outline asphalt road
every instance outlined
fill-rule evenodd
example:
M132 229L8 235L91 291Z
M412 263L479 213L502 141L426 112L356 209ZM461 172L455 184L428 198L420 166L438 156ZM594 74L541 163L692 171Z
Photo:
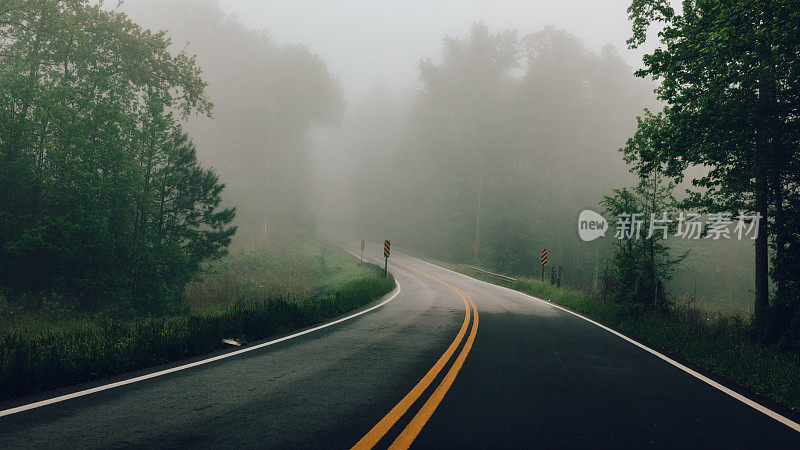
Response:
M385 304L354 318L266 347L131 384L0 417L0 448L148 447L345 448L359 446L437 448L564 447L619 448L800 448L800 433L608 331L545 302L460 275L395 252L389 265L402 290ZM0 411L102 384L106 381L0 404ZM377 259L381 249L371 244L367 254ZM132 375L140 375L166 368L162 367ZM123 381L131 375L109 381Z

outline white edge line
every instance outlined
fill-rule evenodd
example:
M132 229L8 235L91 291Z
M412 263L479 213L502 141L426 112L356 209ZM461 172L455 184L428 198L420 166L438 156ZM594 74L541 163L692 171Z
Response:
M397 286L393 295L380 303L369 308L345 317L296 333L250 347L187 364L140 376L56 397L0 411L0 417L6 416L88 395L161 376L217 361L266 347L326 328L331 326L357 317L381 307L393 300L401 293L401 285L395 281Z
M800 425L788 418L748 398L725 386L686 366L663 354L623 334L589 318L571 310L556 304L527 294L513 289L473 278L466 275L437 265L403 253L406 256L449 272L492 286L507 290L554 307L578 317L591 323L617 336L654 355L670 364L743 403L781 423L794 430L800 433Z

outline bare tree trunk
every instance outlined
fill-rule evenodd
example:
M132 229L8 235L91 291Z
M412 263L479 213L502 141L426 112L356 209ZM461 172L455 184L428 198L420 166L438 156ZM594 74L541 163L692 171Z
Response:
M775 206L775 225L774 229L775 243L775 253L774 262L777 268L786 263L785 259L787 241L786 236L786 218L784 208L784 201L783 176L778 176L776 181L774 190ZM779 301L784 302L788 301L787 288L788 281L782 273L774 276L777 288L776 296Z
M756 146L754 158L755 166L755 212L760 215L755 246L755 291L754 320L757 327L764 328L767 324L769 313L769 251L768 220L770 188L770 179L774 178L772 163L777 155L775 151L776 141L776 125L775 116L777 112L776 89L774 70L774 63L771 52L772 42L761 41L758 49L762 64L762 68L759 75L759 99L758 112L760 116L761 126L756 133ZM763 6L762 12L765 23L770 23L775 17L767 1Z
M479 176L479 180L477 202L477 210L476 212L477 216L476 220L475 241L475 245L479 245L481 223L482 205L483 178L482 172ZM474 251L474 256L476 263L479 261L478 252Z
M758 233L755 244L755 290L754 321L758 327L762 327L766 324L769 308L768 250L768 229L767 225L768 203L768 188L766 176L767 162L762 159L758 163L755 194L756 213L761 215L758 225Z

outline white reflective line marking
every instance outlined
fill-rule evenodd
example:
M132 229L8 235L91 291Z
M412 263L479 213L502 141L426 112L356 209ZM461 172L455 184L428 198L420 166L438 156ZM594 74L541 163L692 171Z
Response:
M362 315L381 307L393 300L401 293L401 285L396 282L397 287L393 295L376 305L352 315L274 340L221 355L187 364L125 380L104 385L52 398L0 411L0 417L6 416L60 402L127 385L202 365L266 347L326 328Z
M546 304L571 314L589 322L621 338L650 353L670 364L728 395L796 431L800 433L800 425L788 418L750 399L686 366L651 348L621 333L595 321L578 313L561 306L527 294L505 287L479 280L443 267L434 264L409 255L403 254L411 258L452 273L458 275L495 287L503 289Z

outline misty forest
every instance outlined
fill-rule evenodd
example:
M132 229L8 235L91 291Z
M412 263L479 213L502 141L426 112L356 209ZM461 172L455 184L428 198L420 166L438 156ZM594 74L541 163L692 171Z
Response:
M628 46L645 52L640 64L633 67L613 44L595 50L567 28L504 29L476 20L457 35L442 33L439 48L418 56L417 78L402 86L377 80L352 97L323 58L303 42L284 42L247 25L212 0L97 2L88 0L0 1L0 315L0 375L15 381L0 399L77 382L218 349L219 336L206 330L212 326L256 339L315 323L372 301L394 288L375 267L354 266L332 235L367 240L373 246L389 238L395 250L461 268L472 266L521 279L558 279L558 286L637 317L652 317L697 331L708 321L744 344L795 358L800 345L800 51L800 8L792 1L630 0ZM623 213L760 215L757 239L614 239L614 220L604 238L585 243L578 235L578 215L587 208L611 217ZM77 341L73 355L47 354L31 367L30 341L44 347L47 340ZM131 351L99 369L84 361L105 359L108 344L121 336L135 336ZM41 369L71 358L82 361L71 375L41 375ZM188 343L153 344L149 333L181 329ZM549 250L549 264L541 273L540 250ZM103 329L97 336L80 330Z

